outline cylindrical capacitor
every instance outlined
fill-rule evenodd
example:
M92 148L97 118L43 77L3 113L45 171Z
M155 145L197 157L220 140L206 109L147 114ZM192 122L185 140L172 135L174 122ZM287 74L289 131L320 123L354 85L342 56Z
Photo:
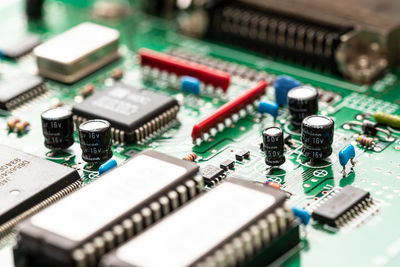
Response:
M263 131L263 149L265 153L266 158L265 159L266 164L270 166L278 166L282 165L285 161L284 150L284 138L283 131L278 127L269 127Z
M322 159L327 157L331 155L332 151L332 146L334 135L334 121L330 118L325 116L315 115L306 117L303 121L302 126L302 153L307 157L313 159Z
M53 108L45 111L41 114L41 118L42 124L43 134L45 138L45 142L44 143L46 147L52 150L56 150L65 149L71 146L74 142L73 134L74 130L72 115L72 111L62 108Z
M80 144L82 151L82 159L87 162L94 163L102 163L106 161L112 157L111 142L111 126L108 121L96 119L97 120L90 120L80 124L79 129L79 134Z
M291 117L290 122L292 126L299 129L304 118L311 115L317 114L318 110L318 91L314 87L308 86L300 86L290 90L288 93L288 104L289 110Z

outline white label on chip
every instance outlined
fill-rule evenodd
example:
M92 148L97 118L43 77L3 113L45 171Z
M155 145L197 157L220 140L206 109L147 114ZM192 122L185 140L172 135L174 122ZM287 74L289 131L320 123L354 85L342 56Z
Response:
M92 234L107 223L118 217L137 205L145 199L157 192L187 172L185 168L145 155L139 155L121 166L99 178L98 180L54 204L31 218L31 223L36 226L42 228L71 240L80 241L84 239Z
M271 206L275 201L274 197L265 193L247 188L233 183L225 183L218 186L168 217L118 249L116 253L118 258L135 266L141 266L152 267L161 266L166 267L187 266L206 253L212 248L222 242L233 233L248 223L254 218Z

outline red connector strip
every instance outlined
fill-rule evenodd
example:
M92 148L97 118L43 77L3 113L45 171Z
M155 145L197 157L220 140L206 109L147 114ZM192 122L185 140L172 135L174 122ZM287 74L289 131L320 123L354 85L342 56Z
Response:
M230 74L219 70L213 69L209 67L196 63L185 60L165 54L157 52L152 50L146 49L140 49L138 53L140 57L140 62L142 66L147 66L172 73L176 74L178 76L185 76L185 75L194 77L198 79L206 85L210 84L215 88L221 88L225 93L230 85Z
M266 93L267 81L262 80L256 84L253 88L247 90L243 94L219 107L216 111L196 124L194 125L191 136L194 141L198 138L201 138L204 133L209 133L210 129L216 127L219 123L223 123L226 119L230 117L235 113L239 111L243 108L252 103Z

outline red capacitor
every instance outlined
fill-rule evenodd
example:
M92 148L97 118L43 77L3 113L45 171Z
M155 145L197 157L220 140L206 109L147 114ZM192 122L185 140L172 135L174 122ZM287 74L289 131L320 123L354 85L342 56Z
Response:
M166 71L170 73L174 73L179 76L191 76L197 78L205 84L209 84L215 87L220 87L225 93L230 85L230 74L219 70L213 69L209 67L203 65L178 58L151 50L147 49L140 49L138 53L140 57L140 62L142 66L150 66L151 68L155 68Z
M266 92L267 82L264 80L258 82L254 87L247 90L241 95L234 99L226 103L220 107L213 113L194 125L191 136L193 140L201 137L203 133L207 133L210 129L217 126L217 124L222 122L246 106L262 96Z

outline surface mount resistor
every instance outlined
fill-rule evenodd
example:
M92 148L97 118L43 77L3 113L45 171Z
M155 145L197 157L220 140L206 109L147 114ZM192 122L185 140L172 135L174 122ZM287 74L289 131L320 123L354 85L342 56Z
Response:
M17 122L15 125L15 128L14 128L16 132L22 132L26 130L30 124L29 122L25 121L19 121L21 122Z
M86 97L94 93L95 89L96 89L94 85L92 83L86 84L80 93L83 97Z
M13 130L18 122L20 122L20 119L18 118L12 118L7 121L7 125L10 130Z

